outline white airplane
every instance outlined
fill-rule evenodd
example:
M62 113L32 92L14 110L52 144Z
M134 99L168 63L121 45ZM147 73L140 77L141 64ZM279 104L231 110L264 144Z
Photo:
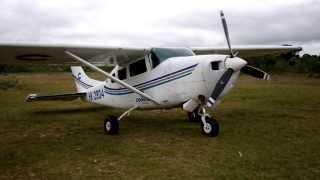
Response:
M240 47L232 50L226 21L222 11L221 18L227 42L229 48L155 48L93 47L39 45L11 44L0 44L0 58L3 64L70 64L77 91L76 93L45 96L40 96L36 94L31 94L27 97L26 101L59 100L73 100L79 98L88 102L116 108L128 109L118 117L109 117L104 122L104 130L106 134L117 134L119 130L119 121L135 109L165 109L181 107L187 112L190 121L201 121L202 131L207 136L217 136L219 132L219 123L206 112L206 108L216 107L218 101L233 88L241 72L260 79L268 80L270 75L259 69L248 65L245 60L237 57L238 53L242 55L275 54L295 55L303 48L295 46L272 46ZM106 81L95 80L87 76L81 66L73 66L75 60L97 72L106 76ZM106 65L115 67L110 73L101 69L98 65ZM228 55L222 55L228 51Z

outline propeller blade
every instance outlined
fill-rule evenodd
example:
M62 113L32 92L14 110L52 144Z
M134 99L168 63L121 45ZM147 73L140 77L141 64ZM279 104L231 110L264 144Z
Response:
M233 70L229 68L221 77L217 83L214 90L213 91L211 95L211 97L215 102L217 99L223 91L225 87L229 81L234 71ZM213 105L214 102L209 102Z
M234 54L232 50L231 45L229 34L227 23L224 15L223 11L220 12L221 20L223 27L225 35L229 49L230 53L230 57L233 58L234 56Z
M267 73L257 68L252 66L247 65L241 69L241 72L252 76L256 78L266 80L270 80L270 75Z

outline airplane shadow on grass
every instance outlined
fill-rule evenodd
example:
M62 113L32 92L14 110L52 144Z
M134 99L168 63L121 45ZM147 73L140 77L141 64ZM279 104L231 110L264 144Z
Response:
M192 123L188 122L185 118L177 117L172 117L170 116L157 114L156 117L149 117L141 116L141 114L137 114L133 113L130 117L126 117L125 121L121 123L123 127L123 129L120 135L148 135L150 132L162 134L173 134L175 135L193 137L198 131L198 127L200 123ZM111 108L103 107L86 107L76 108L72 108L62 109L45 109L33 111L32 114L41 116L64 115L78 114L95 113L105 113L107 114L113 111L112 114L116 114L120 115L122 111L119 111ZM93 131L99 134L103 133L100 127L90 127L89 131ZM105 115L102 119L109 116Z
M179 137L203 137L199 130L201 122L189 122L186 117L185 113L180 113L177 110L169 111L156 110L147 112L141 110L132 112L130 116L121 121L121 131L120 136L124 136L128 135L132 136L139 135L143 135L147 136L153 133L160 134L162 136L169 135L176 135ZM86 115L90 113L95 113L100 114L99 117L94 117L102 121L111 114L116 115L120 115L124 110L115 109L102 106L94 106L92 107L89 106L85 107L71 107L64 109L57 109L51 108L35 110L31 112L32 114L42 116L40 117L51 117L55 115L70 115L77 114ZM222 118L220 114L220 116L214 116L219 120L220 118L223 119L223 124L234 124L234 119L238 117L238 116L247 117L251 116L251 113L242 111L244 109L228 109L221 112L225 118ZM89 128L84 126L88 131L92 131L97 134L103 134L102 127L100 126L93 126ZM241 122L241 124L246 124L246 122ZM221 129L225 128L222 124ZM85 129L81 129L82 132ZM50 122L52 119L50 118ZM253 121L257 121L256 119Z

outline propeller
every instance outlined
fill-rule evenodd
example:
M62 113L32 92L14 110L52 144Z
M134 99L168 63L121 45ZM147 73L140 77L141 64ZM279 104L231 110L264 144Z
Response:
M222 22L223 27L225 35L229 49L230 55L231 58L235 57L235 56L232 50L231 45L229 34L227 23L224 15L223 11L220 11L221 22Z
M223 11L221 11L220 14L221 20L229 50L230 56L226 58L225 63L225 65L227 69L218 81L208 101L209 105L213 105L225 88L228 83L234 72L239 70L243 73L247 74L259 79L269 80L271 76L267 73L255 67L247 65L247 62L241 59L236 57L238 53L234 53L232 49L229 34L227 23Z
M216 86L211 95L211 98L214 100L212 104L213 104L215 100L217 100L220 95L223 91L225 87L229 81L232 76L232 75L234 71L230 68L226 70L226 71L221 77L217 83Z
M270 75L267 73L263 71L262 70L252 66L247 65L241 69L241 72L252 76L256 78L266 80L270 80Z

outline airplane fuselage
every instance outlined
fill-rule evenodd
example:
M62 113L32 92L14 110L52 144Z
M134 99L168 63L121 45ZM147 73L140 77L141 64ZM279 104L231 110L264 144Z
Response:
M208 98L209 98L215 86L222 74L226 71L225 64L226 55L199 55L195 56L177 57L170 58L163 62L153 69L149 67L147 72L138 75L125 80L125 82L153 97L162 104L159 105L137 94L117 83L107 80L93 87L88 89L87 93L86 100L90 102L112 107L127 109L134 106L139 106L140 109L151 109L172 108L180 106L187 101L191 99L197 99L200 94ZM225 95L232 88L239 76L239 72L235 72L221 95L221 97Z

